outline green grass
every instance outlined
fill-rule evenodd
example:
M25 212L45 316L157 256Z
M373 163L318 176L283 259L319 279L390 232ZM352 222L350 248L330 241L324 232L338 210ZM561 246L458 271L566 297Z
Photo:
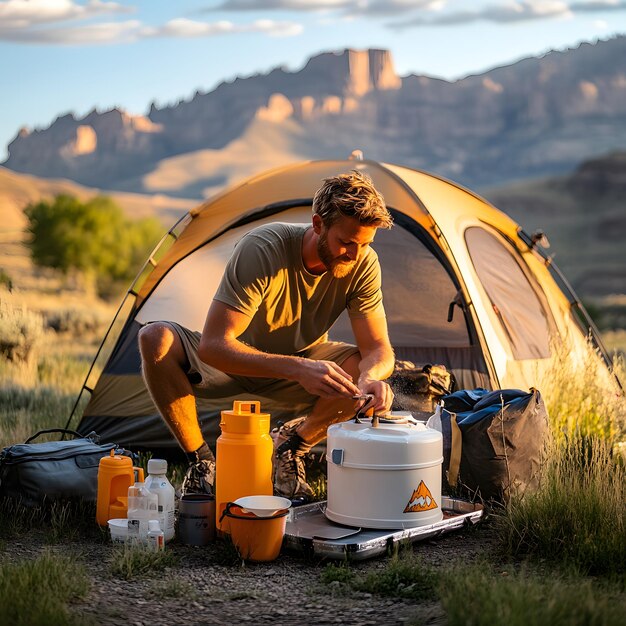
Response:
M498 518L502 549L509 557L545 560L563 569L573 568L581 573L619 578L624 576L626 560L626 472L622 458L614 454L626 431L626 403L616 384L598 364L597 354L589 346L579 352L577 360L566 360L563 347L559 348L557 364L545 377L545 399L551 422L551 440L542 472L540 486L534 493L514 494ZM624 381L623 361L613 364Z
M168 567L172 567L178 564L179 559L174 553L169 550L160 551L156 552L143 545L125 545L115 549L110 559L110 571L113 576L126 580L130 580L136 578L154 576L162 572Z
M47 552L30 562L14 563L0 561L0 602L2 623L14 626L60 626L89 623L83 617L79 618L68 610L68 604L85 597L89 589L89 582L83 566L72 557L55 555Z
M321 582L325 584L330 584L334 582L338 582L347 584L351 584L356 578L356 573L348 564L344 563L339 564L329 563L324 569L321 574L320 577Z
M175 576L167 579L155 582L150 589L150 593L155 600L168 599L183 599L186 601L196 600L198 597L198 592L192 584L178 577Z
M406 598L419 601L431 600L436 598L436 590L438 582L438 576L436 572L423 564L411 553L406 552L402 555L394 555L385 565L382 569L363 574L358 574L345 563L340 565L332 564L327 565L320 575L320 580L325 584L339 582L356 591L365 592L390 597Z
M623 624L626 611L626 599L624 595L589 580L560 578L550 578L524 572L516 573L508 569L495 571L485 563L466 568L455 568L443 576L438 591L442 606L446 613L448 626L491 626L503 624L510 626L615 626Z
M613 377L608 372L595 349L590 345L581 345L574 341L570 344L566 343L553 345L554 365L540 376L538 387L542 394L548 411L553 437L559 442L574 435L587 436L594 436L614 442L626 435L626 398ZM611 366L624 386L626 385L626 373L623 360L616 356Z
M18 386L0 387L0 447L21 443L40 430L50 428L56 428L64 426L75 400L75 395L64 393L48 387L30 389ZM43 441L59 438L59 435L48 435L36 440Z
M0 500L0 540L12 540L32 532L41 533L48 544L64 543L84 539L88 539L98 542L104 542L109 540L107 531L100 528L95 522L95 503L72 500L44 502L42 506L35 508L25 507L18 501L7 498Z
M535 493L512 498L506 511L498 517L500 534L504 551L510 556L542 559L567 567L573 567L585 574L619 577L624 574L626 565L626 472L623 464L615 461L610 443L595 437L590 438L574 437L553 447L539 490Z
M394 557L381 569L362 574L346 563L327 565L320 575L321 582L327 585L339 583L344 593L363 591L384 596L409 599L422 603L439 601L446 615L448 626L491 626L503 624L510 626L610 626L622 624L626 608L626 594L619 586L584 577L574 572L566 576L551 571L539 573L511 563L497 567L488 561L480 561L472 565L453 565L436 571L423 565L415 555L406 551L402 557ZM414 624L421 624L419 615Z

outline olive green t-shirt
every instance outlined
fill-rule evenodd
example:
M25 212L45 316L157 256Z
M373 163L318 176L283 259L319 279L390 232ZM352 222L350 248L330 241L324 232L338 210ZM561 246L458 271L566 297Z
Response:
M305 269L302 258L302 243L304 234L310 226L301 224L274 223L261 226L244 235L238 242L228 263L214 299L231 306L252 319L249 326L239 339L264 352L278 354L296 354L327 338L327 332L345 308L351 318L385 317L382 299L380 266L376 253L368 247L349 275L342 278L335 278L328 272L316 276Z

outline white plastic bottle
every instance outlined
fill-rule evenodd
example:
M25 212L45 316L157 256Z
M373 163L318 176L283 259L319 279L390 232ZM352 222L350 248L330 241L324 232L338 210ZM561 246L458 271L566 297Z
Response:
M158 514L154 517L159 520L160 527L164 534L165 541L169 541L174 537L175 509L175 492L174 488L166 477L167 467L167 461L160 459L152 459L148 461L148 476L145 483L147 488L158 497Z
M158 520L151 519L153 520L149 520L149 529L147 539L149 549L155 551L159 551L164 550L165 546L165 541L164 534L160 527Z
M137 482L132 486L128 488L128 536L131 541L146 543L149 529L149 520L156 518L158 513L158 496L147 488L143 482Z

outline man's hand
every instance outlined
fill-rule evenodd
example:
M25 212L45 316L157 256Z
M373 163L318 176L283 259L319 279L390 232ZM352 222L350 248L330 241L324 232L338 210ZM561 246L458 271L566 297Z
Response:
M359 379L359 387L362 394L371 394L373 398L372 402L367 405L365 409L373 408L374 413L388 413L391 409L394 396L390 386L383 381L367 379Z
M338 365L331 361L304 359L299 359L299 367L300 371L297 378L297 382L308 392L316 396L329 398L336 397L342 397L351 398L355 395L360 394L360 390L353 382L351 376Z

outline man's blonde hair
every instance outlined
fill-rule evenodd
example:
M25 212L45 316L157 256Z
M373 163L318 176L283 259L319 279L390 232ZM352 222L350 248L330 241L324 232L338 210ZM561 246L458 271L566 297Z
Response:
M313 200L313 213L319 215L327 229L331 226L342 216L354 217L363 225L387 229L391 228L393 221L392 217L387 209L382 195L376 190L370 177L356 170L353 170L349 173L323 179L323 184L316 193Z

